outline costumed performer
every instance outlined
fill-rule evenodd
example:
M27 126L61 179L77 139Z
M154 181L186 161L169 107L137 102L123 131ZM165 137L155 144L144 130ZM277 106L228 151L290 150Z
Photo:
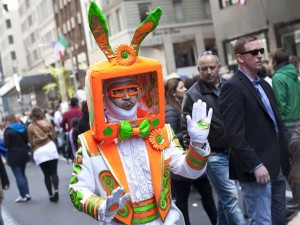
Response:
M86 89L91 129L79 136L79 149L76 154L70 185L70 197L76 209L82 211L91 216L102 224L173 224L184 225L183 217L171 198L170 172L186 177L194 179L202 175L206 168L206 163L210 150L207 138L213 110L206 111L206 104L200 100L193 105L192 117L187 116L187 125L191 143L187 152L183 151L177 138L169 125L164 123L164 91L161 65L157 60L141 57L137 57L141 41L157 26L161 13L160 7L153 11L137 29L130 45L120 45L114 53L109 45L106 19L96 4L92 1L89 11L89 22L91 30L100 48L106 56L109 61L101 61L89 66L86 77Z

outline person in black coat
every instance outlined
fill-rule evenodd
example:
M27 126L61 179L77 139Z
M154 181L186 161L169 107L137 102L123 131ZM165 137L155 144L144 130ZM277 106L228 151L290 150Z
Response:
M188 208L188 199L190 191L191 186L193 185L202 197L202 203L204 208L207 213L212 224L216 224L217 216L217 212L212 192L212 186L205 172L201 177L193 181L194 180L187 179L174 174L172 174L172 194L176 201L176 206L180 209L183 214L185 220L185 224L188 225L190 224ZM182 101L185 95L187 90L183 81L181 78L171 78L165 82L165 97L166 101L165 116L165 123L170 124L179 141L181 146L183 146L183 139L181 121L181 109Z
M234 46L235 58L239 66L233 77L223 85L221 91L219 99L220 109L224 124L226 138L230 148L230 152L229 175L231 179L238 180L241 185L249 219L251 225L259 223L268 224L285 224L286 210L286 199L285 194L286 188L286 184L284 175L288 175L289 169L289 160L286 139L285 141L284 129L277 106L275 97L271 87L267 82L257 76L258 72L261 70L264 51L259 40L256 37L250 36L238 38Z
M4 146L8 149L7 158L7 162L9 166L10 166L15 177L20 196L14 202L25 202L31 199L29 192L28 182L27 178L25 174L26 165L30 156L28 154L29 150L27 133L25 125L17 122L15 115L11 114L4 119L8 124L4 132Z
M89 117L89 113L88 108L87 101L83 101L81 107L82 112L82 116L80 118L76 127L74 127L73 134L72 133L73 138L73 142L75 143L76 150L78 150L78 146L77 142L78 136L79 135L89 130L90 128Z

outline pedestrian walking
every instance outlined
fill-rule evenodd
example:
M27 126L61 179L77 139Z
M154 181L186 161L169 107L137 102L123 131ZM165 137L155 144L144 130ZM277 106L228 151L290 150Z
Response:
M26 165L29 159L30 148L28 145L28 140L26 126L19 122L18 123L14 114L11 114L5 117L5 119L7 126L4 132L4 146L8 149L7 156L7 163L11 168L16 180L17 185L19 192L19 197L16 198L15 202L19 203L22 202L26 202L31 199L29 191L28 181L25 173Z
M189 144L189 138L187 132L185 116L192 114L192 105L200 99L206 102L208 107L213 109L214 112L212 117L211 128L208 138L211 149L211 153L208 159L207 172L214 189L216 191L218 198L217 221L217 225L238 225L247 224L242 212L238 204L238 194L235 182L229 178L229 147L225 135L224 127L218 102L220 91L226 80L219 76L219 72L221 68L221 64L218 55L213 51L208 50L201 52L198 58L198 70L200 79L189 89L183 102L182 110L184 142ZM207 190L211 189L207 184Z
M55 136L54 128L52 124L49 120L45 118L44 114L41 108L37 107L34 107L31 112L32 122L28 126L28 138L32 148L33 154L33 158L35 162L41 169L44 175L44 180L49 196L49 200L53 202L57 202L59 198L58 188L59 186L59 178L57 173L58 153L56 146L53 140Z
M238 180L242 188L243 195L250 224L285 224L286 210L286 203L285 198L286 184L284 176L288 174L289 170L289 162L287 146L279 112L277 108L276 101L272 88L265 80L258 78L257 73L261 70L262 64L262 57L264 53L264 49L257 37L249 36L238 38L234 46L234 50L235 58L238 64L238 69L230 80L229 80L222 86L219 98L220 108L224 125L226 139L230 148L229 174L230 179Z

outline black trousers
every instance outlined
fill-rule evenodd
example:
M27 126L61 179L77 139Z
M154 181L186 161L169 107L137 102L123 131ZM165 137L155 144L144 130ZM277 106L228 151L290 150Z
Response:
M203 207L207 214L212 224L215 225L217 222L217 211L213 195L212 188L211 184L206 174L206 173L199 178L195 180L178 180L172 179L172 188L174 188L173 193L174 190L175 194L176 202L176 206L180 209L184 217L186 225L190 225L189 215L188 208L188 199L190 191L191 186L194 185L193 186L201 196L202 203Z

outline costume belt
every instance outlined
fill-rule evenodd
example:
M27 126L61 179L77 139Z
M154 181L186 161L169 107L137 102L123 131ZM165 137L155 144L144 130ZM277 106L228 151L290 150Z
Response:
M137 203L133 203L133 206L134 210L132 224L141 224L148 223L154 220L159 217L159 213L157 205L155 201L155 197L152 197L152 198L145 200L142 201Z

